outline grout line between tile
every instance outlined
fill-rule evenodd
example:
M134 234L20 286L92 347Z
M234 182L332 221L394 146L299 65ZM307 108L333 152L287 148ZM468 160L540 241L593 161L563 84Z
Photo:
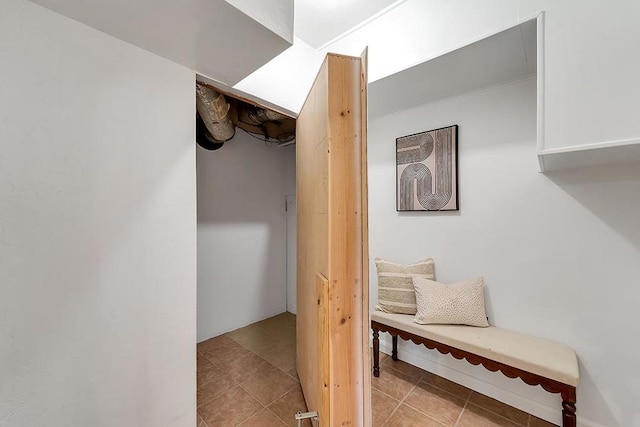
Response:
M381 426L384 426L386 422L387 422L400 406L401 402L396 399L388 394L372 386L371 388L372 390L374 389L378 392L398 402L398 404L390 414L381 424ZM372 413L373 411L373 406L372 408Z
M509 407L517 410L527 415L527 421L525 425L522 425L504 416L499 414L488 408L482 405L476 404L471 402L471 398L475 392L483 396L487 396L474 391L469 397L468 402L473 405L480 408L509 421L514 424L518 425L522 427L528 427L530 424L532 415L509 405L500 402Z
M244 419L240 422L236 424L235 425L234 427L240 426L243 423L262 410L266 407L256 398L240 385L237 386L242 389L244 391L258 403L258 404L262 407L257 410L253 412L252 412Z
M392 396L382 391L375 387L372 387L372 389L374 389L378 392L386 396L391 398L396 401L400 402L399 400Z
M207 357L204 353L200 353L201 356L215 367L218 368L220 368L219 365L218 365Z
M258 402L262 407L262 409L266 408L266 407L257 397L252 394L246 389L243 386L244 383L240 383L238 387L239 387L244 391L252 398Z
M517 426L522 427L526 427L521 424L517 423L517 422L510 419L491 410L483 406L474 403L469 401L468 404L479 408L483 410L499 417ZM529 420L530 418L530 414L526 414L529 416Z
M247 347L242 344L239 344L243 347L264 361L269 364L269 365L274 367L284 373L298 382L299 382L299 380L288 373L288 372L281 368L273 364L264 358L264 357Z
M231 379L234 384L230 389L222 392L218 392L216 393L210 398L203 402L197 401L196 404L196 408L198 408L212 401L224 393L226 393L234 389L239 386L240 386L240 383L239 383L232 378L233 379ZM196 388L199 389L204 386L213 382L215 381L210 381L208 382L203 384L199 387Z
M413 409L423 415L435 421L444 426L444 423L439 420L435 418L431 415L427 414L419 409L415 407L414 407L407 403L402 403L408 407Z
M274 412L269 409L271 405L269 405L266 409L270 411L275 417L286 425L288 426L289 425L286 421L281 418ZM275 401L271 403L273 404Z
M296 385L292 387L285 392L281 395L276 398L271 402L267 405L264 407L267 408L290 392L294 390L298 385L297 383Z
M401 373L401 374L411 378L413 379L417 379L417 382L421 382L425 375L425 373L421 374L421 375L419 378L413 377L410 375L395 368L390 366L384 368L392 369L394 371Z
M443 423L436 419L432 416L406 403L404 403L407 398L415 389L426 375L426 370L420 377L420 378L412 388L402 400L400 403L383 424L383 427L398 409L403 404L411 408L433 420L443 425ZM440 388L430 384L426 384L444 392L452 396L457 397L456 395ZM458 418L459 419L467 403L471 396L469 393L469 396L465 402L465 404ZM389 368L408 376L410 376L396 369L391 367Z
M201 402L197 401L197 404L196 409L207 404L213 400L221 393L218 393L211 398L203 402Z
M264 407L262 408L267 408L273 404L273 403L292 391L297 387L299 386L299 383L296 379L296 384L277 397L272 401L266 405L259 401L257 397L252 394L248 390L243 387L243 383L244 384L252 379L248 379L242 383L238 383L238 384L242 389L259 403ZM271 364L267 361L268 364L273 367L277 368L276 366ZM286 372L285 372L280 369L280 371L286 374Z
M410 408L431 419L444 426L444 424L438 420L414 407L406 403L405 402L405 401L408 397L415 389L418 386L419 382L417 382L402 400L394 410L384 422L382 425L384 426L392 417L402 405L405 405Z
M432 372L426 371L421 368L417 368L424 372L423 373L418 382L422 382L427 374L434 375L438 377L440 376ZM474 391L469 388L457 383L447 379L443 377L439 377L451 383L467 389L471 391L467 400L470 398ZM429 385L445 392L453 396L458 397L459 396L434 384L426 383ZM405 375L408 375L403 372L397 369L392 366L385 366L386 369L388 367ZM404 362L412 366L409 362Z
M455 397L460 398L459 396L445 389L433 384L425 382L425 384L429 385L431 387L435 388ZM424 379L427 373L430 373L426 371L425 371L420 378L419 382L417 383L423 382ZM469 396L465 399L465 403L469 400L473 393L472 389L470 394L469 392ZM392 367L386 367L392 369L405 375L408 375ZM449 380L446 380L451 382L454 384L465 387L461 385L453 382Z
M454 427L457 427L460 422L470 400L471 395L471 393L465 402L465 403L462 410L459 415L455 423L454 422Z
M390 420L397 411L402 404L402 402L399 402L398 404L389 415L382 423L382 427L386 426L388 421Z
M402 405L408 396L414 391L417 386L417 382L409 391L400 402L394 410L389 416L382 424L383 426L387 424L387 423Z
M286 422L280 418L277 414L269 409L269 407L265 408L271 412L269 413L272 413L277 419L286 424Z

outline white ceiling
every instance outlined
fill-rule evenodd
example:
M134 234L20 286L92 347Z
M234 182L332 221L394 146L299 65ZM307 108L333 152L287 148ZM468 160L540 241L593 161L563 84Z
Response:
M442 54L444 49L462 46L478 35L494 32L496 28L504 28L518 16L518 3L511 0L492 0L496 7L491 8L475 0L148 0L30 0L36 3L189 68L241 96L275 106L277 110L294 115L299 111L325 54L331 52L357 56L369 45L369 79L370 83Z
M295 0L295 35L312 47L318 48L378 14L390 7L404 2L404 0Z
M333 49L336 41L343 41L355 32L391 12L395 12L413 0L132 0L30 0L35 3L189 68L219 85L238 92L246 97L278 106L280 111L295 115L303 101L327 49ZM379 36L391 36L392 26Z
M33 2L151 52L190 68L199 73L228 85L235 84L292 45L293 13L293 0L63 0L32 0Z
M293 43L294 4L294 0L224 0L232 5L288 41Z
M315 49L297 36L292 47L233 87L248 94L268 100L284 109L297 114L302 106L326 52L359 56L365 47L369 47L368 78L371 83L456 49L478 39L480 35L493 34L518 22L518 2L511 0L488 0L481 2L474 0L409 0L395 3L383 13L354 28L347 34L320 49ZM294 32L300 32L299 23Z

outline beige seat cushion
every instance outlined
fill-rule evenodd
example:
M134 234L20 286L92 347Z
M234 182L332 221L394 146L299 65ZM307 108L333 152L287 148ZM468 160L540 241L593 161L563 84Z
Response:
M577 386L579 378L579 372L576 354L572 349L562 344L495 327L480 328L458 325L421 325L414 323L412 315L394 314L376 311L371 314L372 320L461 350L566 384L573 386Z

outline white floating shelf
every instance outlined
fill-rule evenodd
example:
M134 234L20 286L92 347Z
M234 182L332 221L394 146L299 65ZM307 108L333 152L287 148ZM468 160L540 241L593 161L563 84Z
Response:
M585 167L640 162L640 139L630 139L626 140L592 144L555 149L547 149L539 151L538 154L541 172L548 172Z
M544 13L538 17L537 32L537 126L537 153L540 172L544 173L579 168L627 163L640 162L640 138L604 142L553 148L546 148L544 135L545 131L544 118L545 98L544 94L545 89L544 38Z

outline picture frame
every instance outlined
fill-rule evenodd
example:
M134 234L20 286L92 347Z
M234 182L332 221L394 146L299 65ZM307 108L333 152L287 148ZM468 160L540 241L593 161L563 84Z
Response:
M459 211L458 174L458 125L449 126L396 138L396 208L397 212L418 211Z

